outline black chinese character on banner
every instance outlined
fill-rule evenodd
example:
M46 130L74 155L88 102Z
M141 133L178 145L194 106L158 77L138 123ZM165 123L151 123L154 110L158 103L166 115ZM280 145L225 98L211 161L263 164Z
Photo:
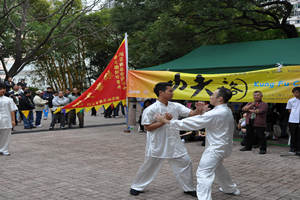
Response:
M239 100L245 97L247 93L248 89L247 83L243 80L238 78L235 79L229 83L226 78L224 78L223 83L225 85L229 85L226 87L230 87L227 89L229 89L232 91L232 95L238 95L242 97L239 98L235 100Z
M203 75L198 74L200 75L197 75L195 80L194 81L198 83L197 85L193 86L191 86L191 88L196 90L192 96L190 97L193 97L200 93L204 88L205 88L205 89L208 95L210 96L214 93L212 92L208 89L206 89L205 87L210 84L213 80L203 81L206 79L201 76Z
M182 82L182 85L179 89L179 90L183 90L187 87L187 83L183 80L180 78L180 73L176 73L178 74L175 74L173 82L171 79L169 82L169 83L173 84L174 81L173 91L177 89L180 85Z

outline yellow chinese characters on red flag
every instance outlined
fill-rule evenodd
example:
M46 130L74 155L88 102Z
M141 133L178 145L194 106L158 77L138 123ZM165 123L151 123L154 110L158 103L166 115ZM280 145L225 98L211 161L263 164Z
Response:
M126 76L127 70L126 39L124 39L116 53L106 68L100 76L91 87L87 90L79 97L76 100L62 108L68 111L74 109L78 111L86 107L88 111L93 107L100 108L101 104L102 105L108 106L112 104L116 105L120 102L124 103L126 99Z

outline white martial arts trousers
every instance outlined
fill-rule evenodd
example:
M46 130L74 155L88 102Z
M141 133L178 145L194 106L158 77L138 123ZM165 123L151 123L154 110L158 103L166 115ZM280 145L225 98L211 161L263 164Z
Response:
M225 193L232 193L236 190L237 186L233 183L229 173L225 168L222 163L223 163L223 156L216 153L212 150L205 150L201 158L197 171L196 176L197 174L197 192L198 200L210 200L212 199L211 195L212 185L215 178L216 177L218 183Z
M158 173L161 167L163 160L168 160L169 164L170 164L178 182L184 191L195 191L195 188L193 183L192 168L192 163L190 158L188 154L178 158L165 158L145 157L145 161L139 169L132 185L131 184L131 188L136 190L139 191L143 191L145 187L151 183Z
M3 153L8 152L9 141L10 139L11 132L11 128L7 128L9 129L0 129L0 152Z

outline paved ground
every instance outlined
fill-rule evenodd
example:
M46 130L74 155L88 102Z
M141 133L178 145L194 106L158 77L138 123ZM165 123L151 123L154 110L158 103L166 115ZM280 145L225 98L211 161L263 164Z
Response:
M143 163L145 143L145 135L137 133L124 133L124 125L77 129L37 132L13 135L10 147L11 157L0 156L0 200L59 200L63 199L74 200L90 200L94 199L103 200L120 200L156 200L195 199L183 194L177 183L167 162L163 166L158 176L145 192L137 197L133 197L128 194L131 182L138 168ZM251 152L239 152L239 143L235 142L232 156L225 160L225 165L238 185L242 196L236 197L224 194L218 191L216 182L213 187L213 200L220 200L300 200L300 157L291 156L282 158L280 154L288 152L288 147L270 146L266 155L259 155L256 149ZM203 150L199 142L185 143L194 164L194 175ZM87 121L94 120L100 123L107 123L122 122L125 118L113 119L105 119L101 116L94 118L86 117Z

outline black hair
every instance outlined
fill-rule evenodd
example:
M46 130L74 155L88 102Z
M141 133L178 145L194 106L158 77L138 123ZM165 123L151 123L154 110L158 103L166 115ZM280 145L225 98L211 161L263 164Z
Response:
M146 104L149 103L151 106L152 102L151 99L146 99L143 103L143 108L145 109L146 108Z
M262 96L262 92L258 90L256 91L254 91L253 94L258 93L260 93Z
M223 103L227 103L231 98L232 97L232 93L231 90L228 89L224 87L220 87L222 88L218 88L218 92L217 97L223 97Z
M6 89L6 87L4 83L0 82L0 89Z
M25 95L30 93L32 92L28 89L27 88L24 92Z
M292 89L292 93L296 92L296 91L300 92L300 87L296 87Z
M166 91L167 87L172 87L172 84L167 82L160 82L156 84L154 88L154 92L158 98L159 96L159 91L164 91L162 92Z

